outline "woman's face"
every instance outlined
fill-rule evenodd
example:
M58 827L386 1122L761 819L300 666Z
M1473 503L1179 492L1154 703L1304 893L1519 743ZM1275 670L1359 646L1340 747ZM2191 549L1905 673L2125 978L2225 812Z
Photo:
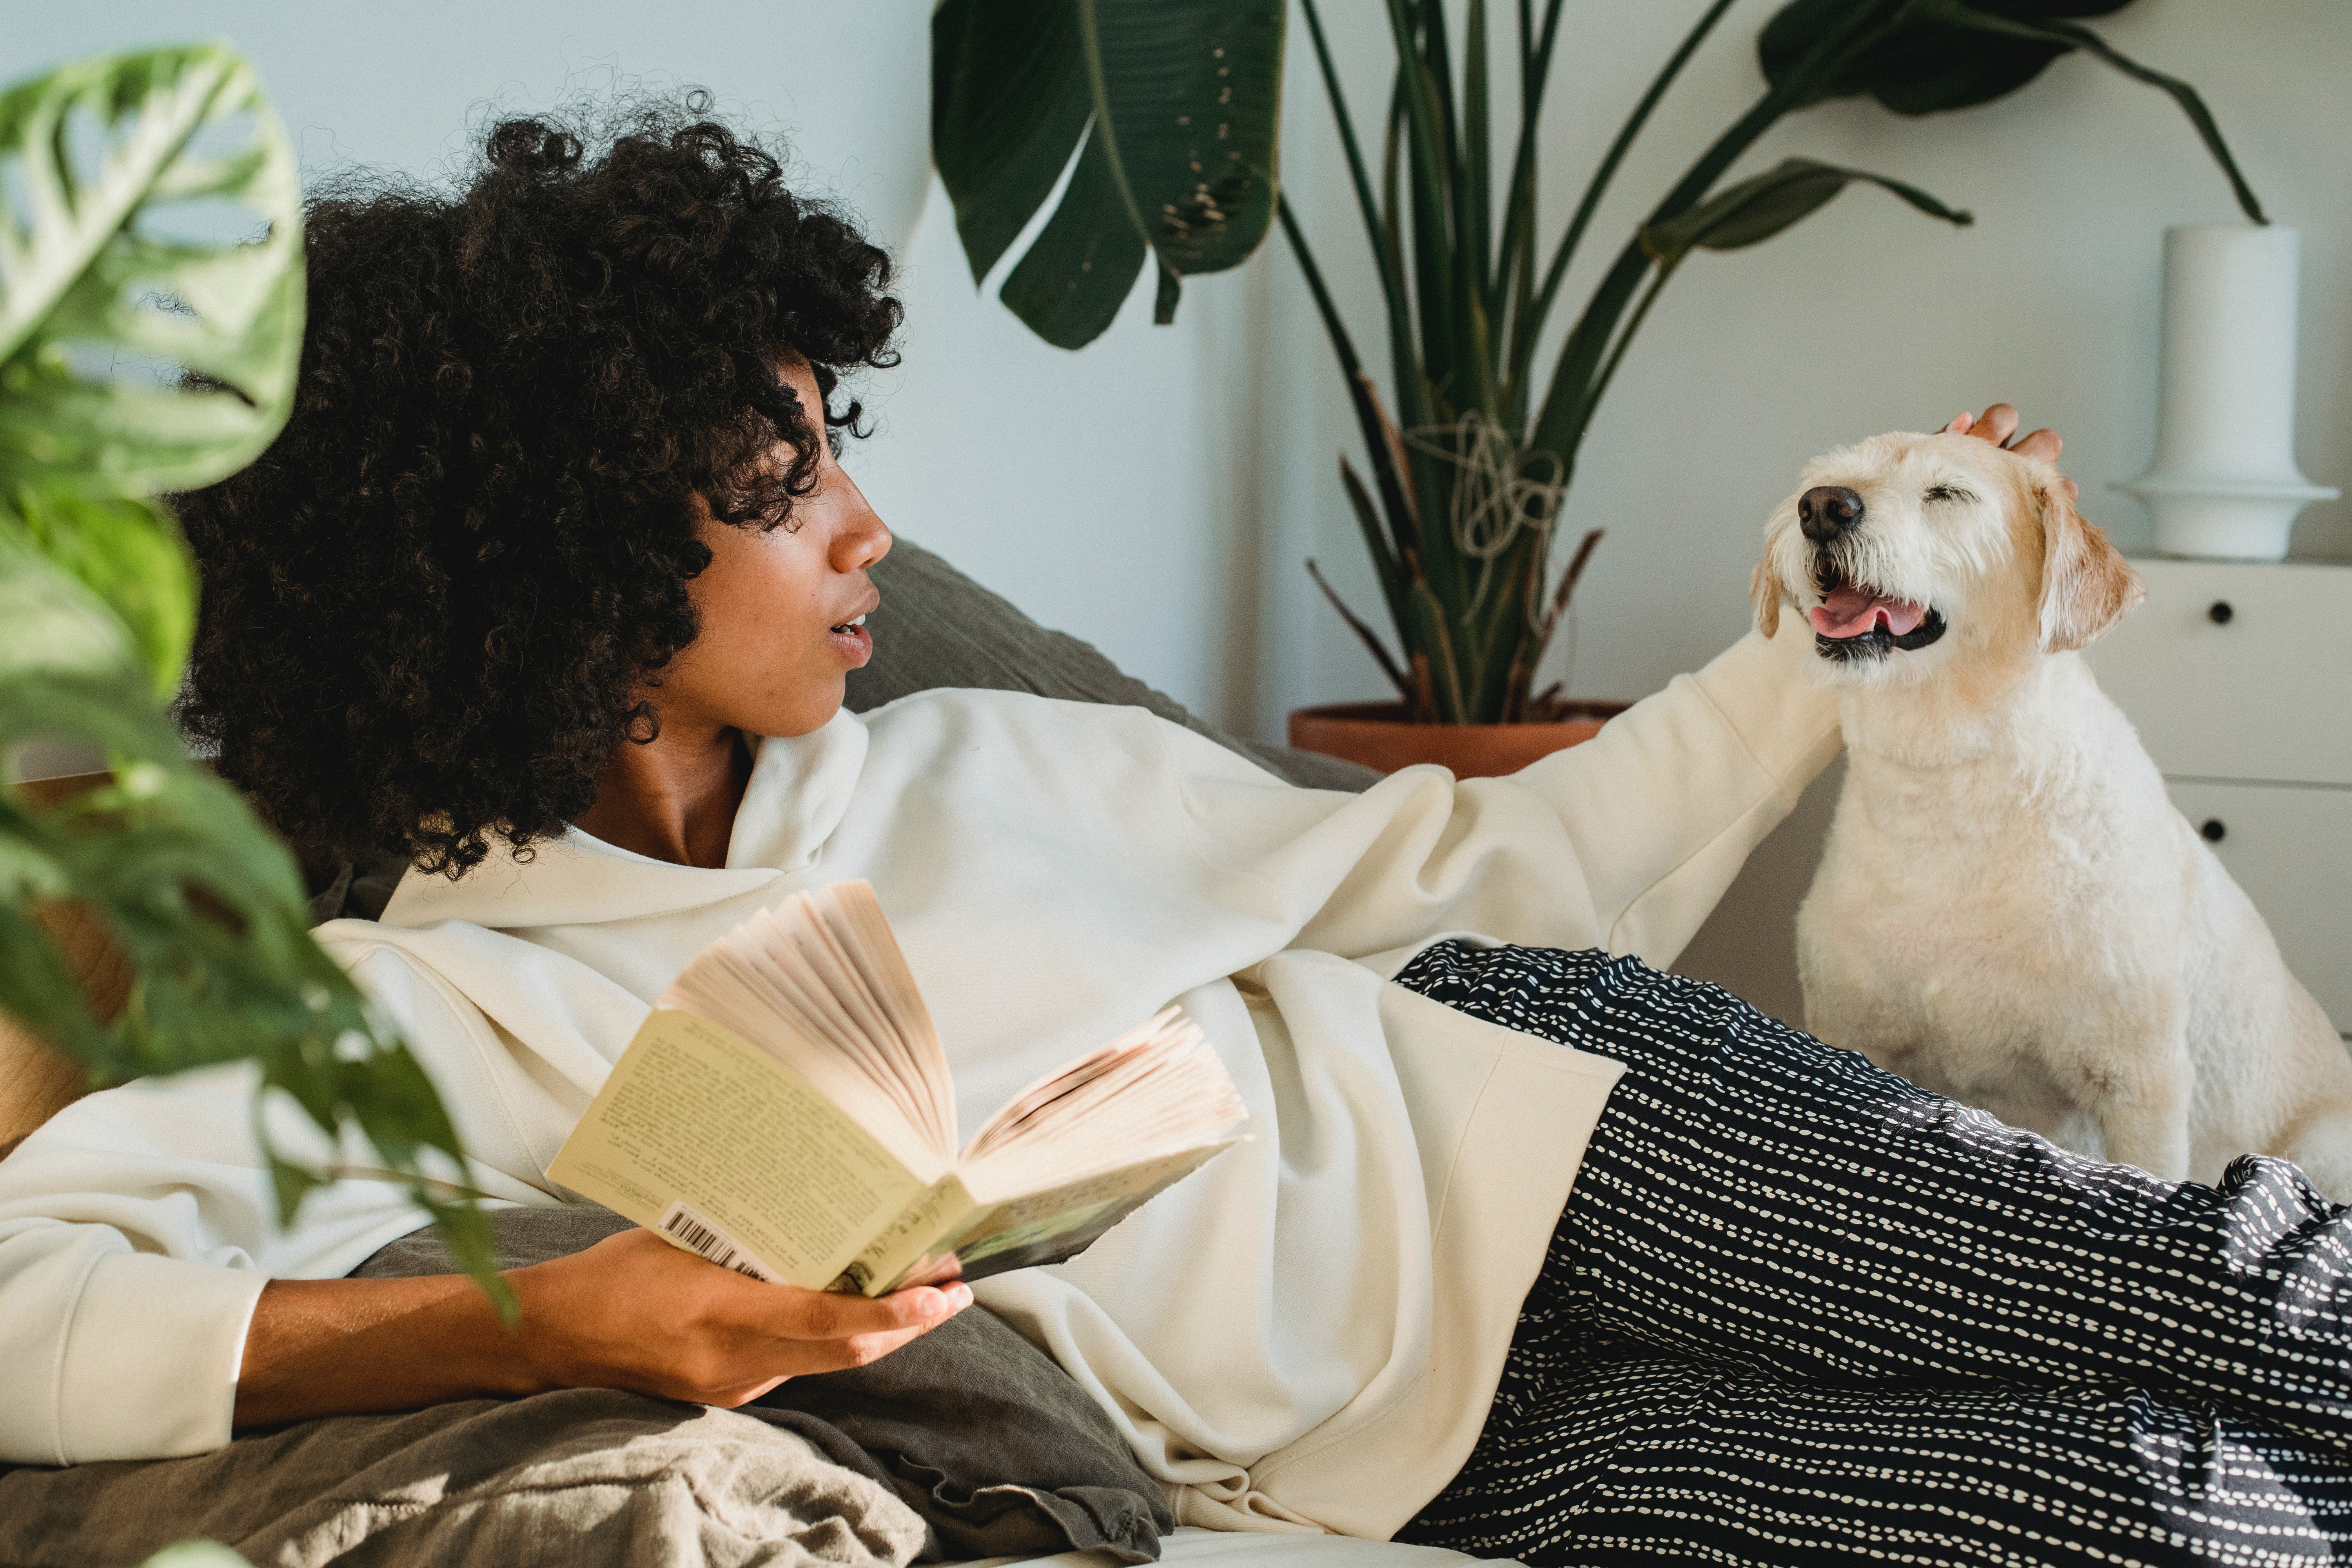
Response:
M843 702L845 673L868 662L872 635L860 622L880 601L865 570L890 549L891 533L829 451L820 448L816 490L793 501L790 527L764 531L719 522L698 497L698 537L711 551L711 563L688 585L700 628L695 640L672 658L652 696L664 725L713 723L754 736L793 736L811 732L831 720ZM814 375L806 363L795 357L779 372L808 411L823 407ZM790 462L793 453L780 443L777 461Z

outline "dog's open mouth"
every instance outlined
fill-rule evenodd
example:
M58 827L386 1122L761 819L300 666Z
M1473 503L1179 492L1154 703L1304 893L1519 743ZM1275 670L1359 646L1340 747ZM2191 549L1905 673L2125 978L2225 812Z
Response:
M1816 563L1816 580L1824 602L1809 611L1820 655L1832 658L1882 658L1894 650L1912 651L1930 646L1943 635L1947 625L1938 612L1924 604L1886 595L1870 585L1850 580L1834 562L1825 557Z

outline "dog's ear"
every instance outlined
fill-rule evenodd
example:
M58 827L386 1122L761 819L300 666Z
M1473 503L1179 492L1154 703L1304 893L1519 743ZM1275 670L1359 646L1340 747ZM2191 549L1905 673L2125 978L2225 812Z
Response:
M2146 597L2145 584L2101 530L2082 519L2062 480L2050 472L2034 488L2033 496L2041 514L2043 537L2043 558L2039 612L2041 647L2045 653L2081 649L2103 636Z
M1771 556L1769 551L1756 563L1751 577L1751 595L1757 628L1767 639L1775 635L1779 624L1781 602L1786 595L1783 582L1770 565Z

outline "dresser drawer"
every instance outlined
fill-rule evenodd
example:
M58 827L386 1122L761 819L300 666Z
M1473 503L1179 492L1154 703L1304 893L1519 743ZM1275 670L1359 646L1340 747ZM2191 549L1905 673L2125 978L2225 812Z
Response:
M2352 566L2309 563L2233 563L2142 559L2132 562L2148 585L2148 598L2086 654L2104 690L2124 709L2161 770L2168 775L2352 784ZM2226 620L2214 619L2215 605L2227 605Z
M2304 788L2174 780L2167 781L2172 800L2192 825L2221 824L2223 836L2210 847L2265 919L2291 971L2326 1009L2340 1033L2352 1034L2352 789Z

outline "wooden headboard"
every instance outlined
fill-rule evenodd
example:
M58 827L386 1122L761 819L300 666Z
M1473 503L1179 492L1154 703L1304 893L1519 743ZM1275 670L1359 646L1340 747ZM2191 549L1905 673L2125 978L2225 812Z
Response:
M86 1069L57 1054L37 1036L0 1012L0 1153L4 1153L66 1105L89 1090ZM40 918L75 969L100 1018L110 1021L121 1012L132 981L130 967L96 921L73 905L56 905L41 911ZM54 805L98 786L108 779L102 773L29 782L22 787L43 805Z

